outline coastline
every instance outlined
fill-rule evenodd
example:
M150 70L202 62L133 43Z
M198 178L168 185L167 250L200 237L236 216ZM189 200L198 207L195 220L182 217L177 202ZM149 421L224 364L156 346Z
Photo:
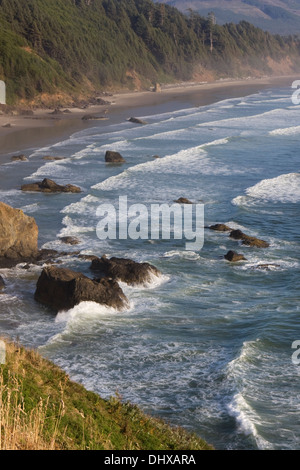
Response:
M91 105L87 109L71 108L68 113L53 114L53 110L40 109L35 111L33 116L20 116L0 115L0 165L9 161L13 154L30 154L33 149L52 144L77 132L93 126L97 123L102 122L104 128L108 125L120 123L147 107L147 114L151 113L151 108L172 103L177 109L183 105L199 107L211 104L225 99L236 98L258 92L263 89L278 86L289 86L297 75L275 77L253 78L241 80L222 80L206 83L182 83L163 87L161 92L156 93L151 91L121 92L112 95L109 99L111 105ZM81 119L88 114L102 117L102 121L93 119L87 120Z

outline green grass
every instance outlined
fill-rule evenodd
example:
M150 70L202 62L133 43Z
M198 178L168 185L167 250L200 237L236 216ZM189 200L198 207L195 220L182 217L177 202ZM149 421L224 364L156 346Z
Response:
M88 391L81 385L73 382L60 368L43 358L36 352L11 343L7 343L6 365L0 365L0 449L25 449L92 450L212 450L211 446L194 434L190 434L182 428L170 426L163 421L146 415L136 406L122 401L118 396L105 400L95 393Z

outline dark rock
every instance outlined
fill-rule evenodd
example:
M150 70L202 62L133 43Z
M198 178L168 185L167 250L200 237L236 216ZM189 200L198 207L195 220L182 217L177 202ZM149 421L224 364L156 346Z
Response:
M231 251L231 250L223 257L227 260L231 262L238 262L236 261L246 260L246 258L241 254L239 254L234 251Z
M91 269L101 274L112 278L118 281L124 282L130 285L142 285L151 281L153 275L159 276L161 273L157 268L148 263L139 263L129 259L119 258L113 257L109 259L104 256L100 258L97 257L92 260Z
M45 156L44 155L43 160L52 161L61 160L65 159L65 157L53 156Z
M91 301L121 310L128 306L128 300L117 282L113 280L105 278L96 280L92 280L81 273L65 268L58 268L55 266L49 266L44 268L37 283L35 295L35 300L43 304L48 306L57 312L63 310L68 310L83 301Z
M259 238L249 236L243 233L241 230L237 229L238 230L232 230L230 234L230 237L236 240L242 240L242 244L245 245L252 247L264 248L269 247L269 243L263 240L257 239Z
M119 152L109 151L107 151L105 155L105 161L108 163L125 163L126 161L121 155Z
M16 155L18 156L13 156L11 157L11 161L28 161L27 157L24 155Z
M21 190L24 191L30 191L41 192L52 193L63 192L80 193L81 191L82 190L78 187L70 184L64 185L66 186L59 185L53 181L47 178L46 178L41 182L32 183L26 184L21 186Z
M108 120L108 118L103 116L98 116L90 114L89 114L82 116L82 120L86 121L89 120Z
M232 231L232 228L231 228L224 224L214 224L216 225L212 225L208 227L212 230L224 232L227 231Z
M61 237L60 239L63 243L71 245L75 245L80 244L80 242L77 238L69 236L64 236L66 237Z
M193 202L192 202L186 198L182 197L178 198L180 199L174 201L175 203L182 204L193 204Z
M158 155L154 155L152 158L159 159L157 158L162 158Z
M57 108L52 112L50 112L50 114L55 115L59 115L63 114L63 111L61 109Z
M132 117L127 120L133 123L144 125L148 124L147 122L140 119L138 118Z
M25 215L21 210L13 208L1 202L0 203L0 258L12 259L21 261L24 258L29 258L38 254L38 228L34 218Z
M5 287L5 283L1 275L0 277L0 293Z

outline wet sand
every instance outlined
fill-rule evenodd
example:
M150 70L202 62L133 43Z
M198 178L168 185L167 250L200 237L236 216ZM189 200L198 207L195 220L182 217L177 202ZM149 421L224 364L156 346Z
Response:
M140 116L151 113L151 108L162 105L160 112L172 104L173 110L185 106L205 106L226 99L244 96L257 92L263 89L279 86L290 86L297 76L288 76L284 77L268 77L256 79L238 80L225 80L208 83L185 83L163 87L162 92L156 93L151 91L122 93L115 94L106 99L112 103L108 105L90 106L86 109L70 108L70 113L52 114L53 110L36 110L33 116L12 116L4 115L0 116L0 164L10 161L12 155L24 154L28 156L34 149L52 144L70 136L74 133L96 125L104 128L109 124L120 123L132 116ZM83 116L91 114L100 117L102 120L82 120ZM8 125L12 127L2 127Z

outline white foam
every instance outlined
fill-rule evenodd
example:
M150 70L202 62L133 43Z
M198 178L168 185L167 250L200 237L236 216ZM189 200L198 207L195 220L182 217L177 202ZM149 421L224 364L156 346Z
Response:
M259 449L272 449L272 445L266 440L262 438L259 434L257 430L257 424L261 423L258 416L251 407L246 401L241 393L237 393L233 398L231 402L227 407L229 415L235 418L238 425L238 431L246 435L247 436L252 435L255 439L256 442Z
M174 250L163 253L165 254L162 256L166 258L171 258L178 257L189 260L196 260L200 259L200 255L198 253L191 251L187 251Z
M269 135L273 135L283 136L283 135L287 136L300 134L300 126L291 126L293 127L275 129L275 130L269 132Z
M249 206L254 205L258 202L271 202L292 203L296 203L300 202L300 173L287 173L271 179L265 179L246 190L246 196L238 196L231 201L235 205L244 206L242 205Z

